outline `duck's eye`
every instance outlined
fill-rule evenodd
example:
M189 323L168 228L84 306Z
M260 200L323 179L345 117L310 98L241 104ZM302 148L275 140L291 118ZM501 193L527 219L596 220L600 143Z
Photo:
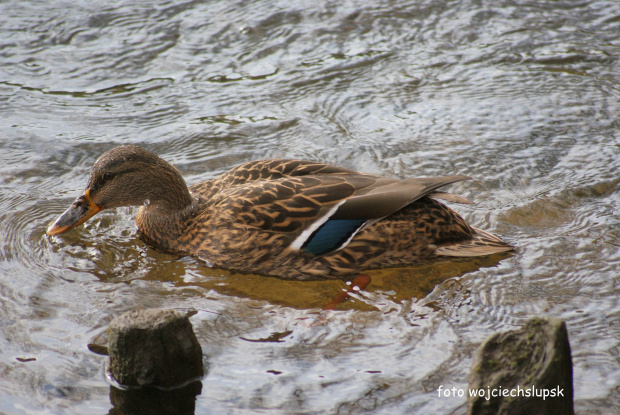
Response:
M114 174L110 172L105 172L103 175L104 182L105 181L111 180L114 176Z

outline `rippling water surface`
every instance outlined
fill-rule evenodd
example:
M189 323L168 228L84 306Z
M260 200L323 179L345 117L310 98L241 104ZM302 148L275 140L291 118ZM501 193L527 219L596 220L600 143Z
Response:
M582 414L618 414L620 405L620 3L613 1L480 2L476 1L268 1L109 2L2 1L0 11L0 413L107 413L112 406L102 370L105 359L86 349L118 314L139 306L199 310L191 319L209 365L195 413L377 413L464 414L465 399L437 397L438 386L465 388L474 350L493 332L514 329L534 315L556 316L567 321L573 356L576 411ZM471 259L372 273L372 284L332 312L319 309L347 286L343 281L294 282L209 269L196 260L159 254L136 238L132 208L103 213L71 233L51 238L44 235L47 225L81 192L95 158L111 147L131 143L150 149L175 165L190 184L213 177L241 162L265 157L299 157L334 163L358 170L398 177L467 174L475 180L452 185L450 190L476 201L477 205L455 207L471 224L497 233L519 247L513 256Z

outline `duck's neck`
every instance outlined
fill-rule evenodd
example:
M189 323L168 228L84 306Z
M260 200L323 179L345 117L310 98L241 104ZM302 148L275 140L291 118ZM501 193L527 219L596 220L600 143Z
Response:
M141 234L144 239L167 250L177 250L176 245L186 226L186 222L191 215L195 203L184 180L179 172L174 167L170 166L171 168L158 172L158 180L151 184L149 195L144 201L143 206L139 209L136 219L136 223Z
M144 200L144 206L148 208L157 208L157 211L170 212L180 211L185 209L192 204L192 199L187 186L181 174L172 165L168 165L168 169L162 170L157 172L158 178L150 183L149 197Z
M192 215L194 204L191 203L186 207L179 209L168 209L161 205L151 203L140 208L136 217L136 224L142 238L148 243L157 246L163 250L177 252L183 251L179 244L181 236L183 235L187 226L187 221Z

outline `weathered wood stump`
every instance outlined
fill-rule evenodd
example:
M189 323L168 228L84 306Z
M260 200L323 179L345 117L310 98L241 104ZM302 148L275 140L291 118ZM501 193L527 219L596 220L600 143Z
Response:
M109 371L111 376L122 385L132 387L153 386L163 388L171 388L178 387L192 380L196 380L204 375L204 368L202 358L202 351L188 318L185 314L174 310L144 309L131 311L123 314L112 321L109 327Z
M572 365L570 349L566 327L563 321L553 318L537 318L529 319L521 329L504 333L497 333L488 338L476 352L470 373L469 382L468 414L475 415L499 414L510 415L532 414L545 415L570 415L574 413L573 404ZM472 396L472 391L477 391L476 396Z

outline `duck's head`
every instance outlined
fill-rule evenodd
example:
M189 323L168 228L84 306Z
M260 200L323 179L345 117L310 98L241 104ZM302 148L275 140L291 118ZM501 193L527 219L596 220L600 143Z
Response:
M179 172L170 164L153 153L136 146L126 145L107 151L98 159L92 169L88 183L82 195L77 198L73 203L47 230L47 235L55 235L65 232L78 226L102 210L122 206L136 206L147 204L163 209L181 209L191 203L191 198L184 180Z

